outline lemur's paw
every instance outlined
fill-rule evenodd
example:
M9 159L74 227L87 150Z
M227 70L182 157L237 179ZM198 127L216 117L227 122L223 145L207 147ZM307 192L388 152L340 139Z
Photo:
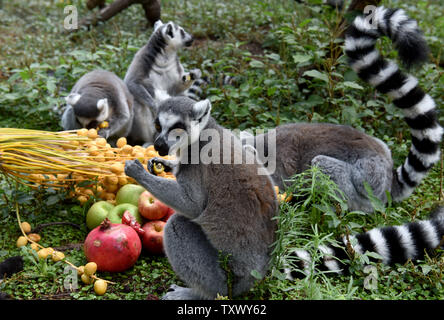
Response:
M110 135L110 130L108 129L101 129L98 131L98 135L106 139L108 139Z
M196 300L201 299L200 297L195 294L192 290L193 289L178 286L173 284L168 290L168 292L160 299L165 300Z
M136 179L136 177L140 175L140 173L145 171L144 167L143 166L140 162L140 161L136 159L137 160L127 160L125 163L125 173L126 175Z

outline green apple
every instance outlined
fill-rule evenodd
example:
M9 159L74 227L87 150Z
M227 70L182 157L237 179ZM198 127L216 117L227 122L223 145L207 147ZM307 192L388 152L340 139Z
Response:
M139 214L138 207L132 204L128 203L123 203L116 206L109 212L107 216L111 223L122 223L122 219L124 212L128 210L131 215L134 216L137 222L142 225L143 221L143 217Z
M123 186L122 186L117 193L116 196L115 200L117 205L119 205L123 203L129 203L138 206L138 202L140 194L146 190L142 187L142 186L134 184L127 184Z
M99 226L102 221L106 218L108 214L115 206L112 204L106 201L98 201L91 206L87 213L86 218L86 222L87 226L89 229L93 229L98 226Z

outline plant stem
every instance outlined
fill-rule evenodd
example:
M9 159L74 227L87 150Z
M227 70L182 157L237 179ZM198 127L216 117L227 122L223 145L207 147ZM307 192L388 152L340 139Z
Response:
M24 231L21 225L21 221L19 212L18 203L17 201L16 203L16 214L19 226L20 229L23 235L29 242L34 243L39 247L42 249L46 248L42 246L36 242L30 239ZM64 258L62 261L78 271L79 271L79 268ZM90 277L96 280L103 280L108 283L113 284L115 284L116 283L108 280L102 279L94 275L91 275Z

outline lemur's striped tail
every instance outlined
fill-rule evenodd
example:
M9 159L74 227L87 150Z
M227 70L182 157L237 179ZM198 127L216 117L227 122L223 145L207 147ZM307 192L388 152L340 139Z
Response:
M348 237L344 237L338 241L340 246L324 246L317 248L323 256L314 266L318 271L329 271L341 274L348 274L348 264L344 261L349 260L349 256L352 252L356 254L364 254L366 251L371 252L375 252L382 257L382 262L386 264L404 263L410 259L413 261L423 258L425 252L431 252L439 247L443 248L444 224L444 207L439 207L435 215L428 220L417 221L398 226L392 226L373 229L367 232ZM304 250L296 250L291 254L291 258L297 266L297 270L288 268L284 270L289 279L299 278L311 272L313 268L311 265L311 257L308 251Z
M410 128L412 143L407 159L394 173L391 193L394 201L400 201L408 197L427 174L427 173L440 158L440 145L443 133L443 129L438 122L434 100L418 86L418 81L413 75L407 75L400 71L396 63L384 59L375 47L376 40L383 35L388 36L393 42L399 54L400 59L408 66L425 61L428 54L428 47L417 25L416 21L409 18L402 9L389 9L382 7L377 7L370 15L356 18L347 31L345 42L345 51L349 59L351 67L356 71L359 77L373 86L381 93L386 93L393 99L393 103L404 112L405 121Z
M204 97L203 89L211 84L215 85L219 87L221 86L232 85L236 82L235 78L231 76L223 74L221 74L213 77L206 76L196 79L190 87L184 93L186 96L196 101L198 101L205 98Z
M201 100L203 97L203 90L202 88L206 87L208 85L208 81L206 77L202 77L195 80L193 83L184 93L187 97L197 101Z

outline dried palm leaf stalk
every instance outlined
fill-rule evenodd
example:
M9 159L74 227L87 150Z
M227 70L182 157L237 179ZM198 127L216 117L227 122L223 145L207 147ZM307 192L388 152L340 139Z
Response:
M94 194L105 200L113 201L116 193L120 187L128 183L136 183L133 179L124 175L124 164L126 160L138 159L146 166L148 160L159 155L152 146L146 148L128 145L125 138L119 138L116 148L111 147L104 138L99 137L95 129L82 129L75 131L52 132L35 130L8 128L0 128L0 173L30 187L72 188L70 196L75 197L81 202L85 202ZM173 180L175 178L171 173L162 172L158 175Z

